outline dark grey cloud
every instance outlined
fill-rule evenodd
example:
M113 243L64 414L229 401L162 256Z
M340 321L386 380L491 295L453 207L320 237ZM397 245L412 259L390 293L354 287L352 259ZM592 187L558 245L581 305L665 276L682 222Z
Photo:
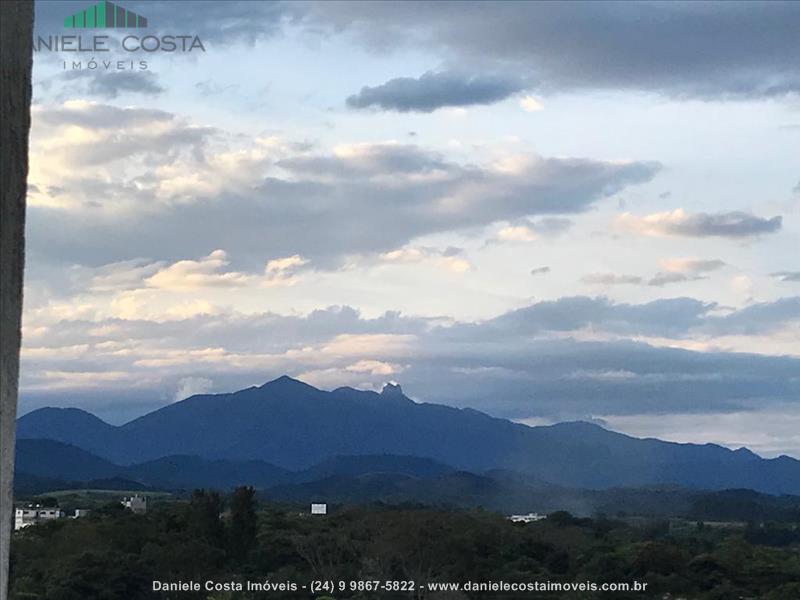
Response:
M796 2L501 2L475 2L454 4L447 2L263 2L237 1L217 2L183 1L179 12L173 3L130 0L125 7L148 17L152 32L197 34L208 44L252 43L281 36L287 27L300 28L309 36L354 34L357 40L385 52L400 48L424 48L439 54L443 63L457 65L469 72L510 72L538 82L540 92L583 89L633 89L662 93L673 97L722 98L772 97L800 93L800 46L796 33L800 26L800 5ZM37 2L37 35L63 31L63 17L85 7L79 0L64 2Z
M582 277L581 281L588 284L597 285L637 285L642 283L642 277L633 275L618 274L610 273L593 273Z
M649 286L662 287L669 284L705 279L706 277L677 272L659 272L652 277L647 283Z
M659 287L671 284L688 282L707 279L706 273L718 270L726 266L724 261L717 259L668 259L661 262L667 270L658 272L648 279L642 276L613 273L595 273L584 276L581 280L585 283L599 285L645 285Z
M217 392L264 382L284 372L325 382L328 373L346 374L344 382L336 374L327 388L346 382L380 384L386 373L353 372L361 361L382 361L399 369L391 377L400 380L407 392L418 399L478 408L496 415L517 418L536 416L555 418L593 414L645 414L754 410L784 404L800 397L800 358L719 352L696 352L613 339L615 335L681 338L700 330L712 335L758 334L800 319L800 296L740 309L720 318L717 305L684 297L641 304L616 303L604 298L575 297L537 303L483 322L442 325L436 321L390 313L368 319L349 306L314 311L305 317L270 314L199 316L184 320L156 321L114 319L101 321L66 320L51 328L52 334L38 340L52 351L36 351L36 340L28 338L23 359L23 411L44 404L81 404L113 416L170 401L186 377L205 377ZM36 388L61 372L126 373L129 379L63 391ZM583 342L571 337L587 329L612 336L605 341ZM103 330L103 344L97 345L97 331ZM374 344L356 336L374 336Z
M800 271L780 271L769 274L772 277L777 277L780 281L791 282L800 282Z
M246 0L228 0L224 2L215 2L204 0L181 0L180 4L167 1L127 0L124 4L125 8L146 17L148 21L148 34L196 35L213 46L239 43L251 45L257 41L281 35L285 25L300 17L303 11L302 5L289 2L258 2ZM50 35L63 32L63 18L85 8L87 3L80 0L41 0L36 3L35 35Z
M715 214L699 213L692 216L683 223L675 226L670 230L681 235L696 236L745 237L777 232L782 227L782 217L761 218L744 212L716 213Z
M672 259L664 262L673 267L673 270L692 273L703 273L718 270L726 266L725 262L719 259Z
M137 93L152 96L156 96L164 92L165 88L161 85L156 74L148 71L118 71L102 72L82 70L64 72L62 79L68 84L66 89L73 97L76 92L107 99L117 98L121 94ZM72 86L73 82L79 86L77 90Z
M721 317L709 317L704 327L705 330L722 335L753 335L770 333L784 329L787 323L800 321L800 296L782 298L772 302L756 303Z
M187 346L206 348L217 344L236 352L276 352L303 345L319 343L341 334L410 334L422 336L435 331L439 342L458 343L483 340L493 344L503 340L529 339L590 329L607 334L682 339L695 334L732 335L745 332L749 335L768 333L790 321L800 319L800 296L788 297L772 302L753 305L721 316L718 304L687 297L663 299L641 304L622 303L603 297L576 296L538 302L477 323L457 323L437 328L441 319L412 317L391 310L379 317L366 319L353 307L337 306L314 310L306 316L286 316L270 313L247 315L205 315L183 320L151 321L138 319L109 319L101 321L64 320L48 334L47 342L60 347L94 343L98 327L107 331L102 339L114 342L141 339L165 348L184 340ZM266 335L253 335L258 331Z
M447 2L320 2L182 1L178 12L173 3L129 0L125 7L148 17L151 32L197 34L210 46L237 43L248 44L281 36L287 28L301 28L307 36L354 34L357 40L386 52L399 48L425 48L438 54L444 64L452 64L472 73L512 72L528 80L536 80L540 92L583 89L633 89L662 93L673 97L720 98L761 98L800 93L800 46L796 33L800 26L800 5L796 2L529 2L475 2L454 4ZM63 32L63 17L85 7L79 0L60 2L37 1L37 35Z
M374 107L401 112L431 112L442 107L458 107L491 104L505 99L526 88L525 84L517 78L486 75L468 75L456 72L426 72L418 78L406 77L395 78L375 87L364 86L359 92L347 98L347 105L352 108L361 109Z
M366 44L383 49L426 46L455 64L487 68L515 68L517 73L538 80L542 92L591 88L632 89L657 92L676 97L721 98L773 97L800 92L800 43L796 32L800 29L800 5L796 2L482 2L458 4L435 2L400 3L323 2L306 5L305 21L333 33L342 31L355 32Z
M595 330L624 335L668 337L683 337L693 330L704 326L716 305L691 298L677 298L658 300L643 304L617 303L602 297L576 296L541 302L513 311L475 326L461 325L449 329L447 335L457 339L470 334L474 327L479 327L482 335L490 339L535 335L545 332L566 332L577 331L590 327Z
M648 215L642 217L626 213L618 217L617 221L622 227L634 232L649 235L683 236L688 237L713 237L744 238L779 232L782 227L782 216L764 218L742 211L711 213L689 213L681 209L673 211Z
M438 171L443 173L452 172L455 165L447 162L440 153L422 150L418 145L376 144L357 148L349 156L335 155L304 155L277 161L278 165L298 175L315 177L328 176L339 178L356 177L367 178L383 174L388 175L423 175Z

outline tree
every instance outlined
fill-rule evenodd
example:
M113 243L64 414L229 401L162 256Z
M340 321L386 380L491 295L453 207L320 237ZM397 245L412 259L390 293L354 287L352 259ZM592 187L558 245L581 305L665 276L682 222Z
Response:
M224 529L220 517L223 507L223 503L219 493L215 491L207 491L203 488L193 491L190 502L188 520L188 525L190 532L214 545L221 547L224 541Z
M228 537L230 555L238 560L244 560L255 546L257 535L257 520L254 487L243 486L235 489L231 501L231 510L230 525Z

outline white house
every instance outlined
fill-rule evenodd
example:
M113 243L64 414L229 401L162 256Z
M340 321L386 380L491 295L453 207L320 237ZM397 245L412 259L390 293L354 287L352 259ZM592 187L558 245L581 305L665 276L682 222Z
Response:
M45 508L38 505L29 505L28 507L22 508L17 508L15 512L15 530L19 530L24 528L41 522L55 520L63 517L64 513L58 508Z
M143 514L147 512L147 498L138 495L138 494L127 498L123 498L122 505L126 508L137 514Z
M327 515L327 504L323 503L311 503L311 515Z
M547 517L546 515L542 515L538 513L530 513L523 515L511 515L507 518L511 521L517 523L529 523L538 521L546 519Z

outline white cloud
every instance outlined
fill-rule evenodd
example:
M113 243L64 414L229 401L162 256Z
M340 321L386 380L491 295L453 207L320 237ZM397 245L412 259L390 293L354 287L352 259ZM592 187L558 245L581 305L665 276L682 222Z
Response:
M371 375L377 375L386 376L400 373L403 369L399 365L381 361L365 359L345 367L345 370L356 373L367 373Z
M186 377L178 380L178 388L173 399L176 401L182 400L191 396L195 395L208 393L213 387L213 382L211 379L204 377Z
M795 456L800 456L800 415L790 407L777 407L753 411L740 411L721 413L679 414L663 414L656 418L651 415L602 415L603 419L608 423L609 428L639 437L651 437L683 443L717 443L734 449L746 447L763 456L775 456L782 453L790 453ZM755 422L760 425L753 428Z
M226 253L222 250L215 250L205 257L197 261L193 260L182 260L160 270L145 280L145 285L149 287L168 290L193 290L205 287L241 287L252 281L253 277L236 271L223 271L223 268L229 265Z
M520 105L524 111L529 112L536 112L544 110L544 106L540 99L530 95L528 95L520 99Z
M267 273L281 272L293 269L305 265L309 261L296 254L292 256L276 259L268 261L265 269Z
M472 263L464 257L462 249L451 247L442 249L429 247L405 247L383 253L379 257L380 261L387 264L405 264L426 263L445 270L458 274L464 273L473 269Z
M720 269L727 264L723 261L716 259L678 258L668 258L659 261L660 266L667 271L674 273L704 273Z
M518 225L516 226L508 226L499 230L497 234L497 238L499 241L510 242L528 242L535 241L538 237L534 231L529 227L525 225Z

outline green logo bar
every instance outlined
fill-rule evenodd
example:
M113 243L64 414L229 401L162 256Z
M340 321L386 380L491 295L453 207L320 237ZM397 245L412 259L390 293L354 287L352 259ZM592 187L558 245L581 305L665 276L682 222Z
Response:
M64 28L142 28L147 27L148 23L146 18L106 0L97 3L64 19Z

